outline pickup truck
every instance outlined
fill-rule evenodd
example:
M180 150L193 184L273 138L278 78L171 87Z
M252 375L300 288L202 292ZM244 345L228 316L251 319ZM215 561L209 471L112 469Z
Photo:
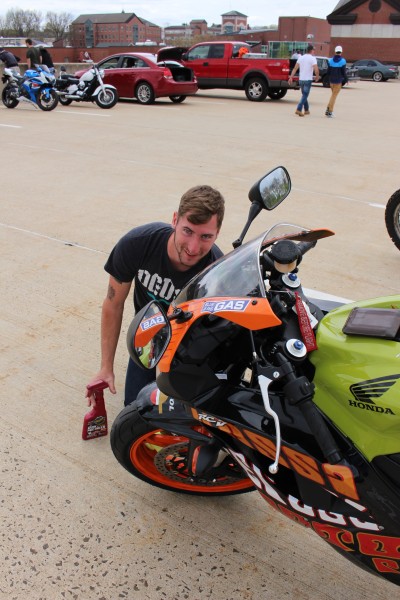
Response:
M273 58L268 58L263 54L252 53L250 45L244 42L236 41L210 41L196 44L190 48L176 47L170 47L164 48L158 52L157 59L160 63L165 60L175 60L192 69L196 76L199 89L225 89L244 90L248 100L259 102L265 100L267 96L273 100L278 100L284 97L289 89L298 89L298 81L291 86L288 81L291 70L296 61L291 59Z

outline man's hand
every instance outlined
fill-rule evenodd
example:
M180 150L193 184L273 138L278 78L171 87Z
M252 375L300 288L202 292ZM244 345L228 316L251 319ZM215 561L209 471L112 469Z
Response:
M90 386L96 382L100 380L104 381L108 384L110 392L113 394L116 394L115 383L115 377L113 371L100 370L97 375L93 377L87 385ZM86 388L85 398L87 398L87 405L90 407L95 407L96 405L95 398L94 394L90 394L89 390Z

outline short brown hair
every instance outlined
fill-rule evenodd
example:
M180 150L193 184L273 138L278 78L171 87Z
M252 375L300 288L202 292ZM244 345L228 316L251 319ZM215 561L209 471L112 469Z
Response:
M193 224L202 224L206 223L211 219L213 215L217 215L217 221L218 231L221 227L224 215L225 203L223 196L218 190L207 185L199 185L191 188L182 195L178 210L178 218L189 213L188 220Z

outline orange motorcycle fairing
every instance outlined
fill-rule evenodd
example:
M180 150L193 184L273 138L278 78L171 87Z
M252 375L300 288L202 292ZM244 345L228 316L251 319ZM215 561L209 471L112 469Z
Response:
M184 322L171 321L171 339L167 348L158 366L160 372L169 373L171 363L177 349L186 333L196 320L208 314L217 316L232 322L245 328L254 331L279 326L282 322L275 314L266 298L236 297L237 298L217 297L210 297L205 299L198 299L183 303L179 306L184 312L188 311L192 313L192 317ZM169 314L174 310L170 307Z

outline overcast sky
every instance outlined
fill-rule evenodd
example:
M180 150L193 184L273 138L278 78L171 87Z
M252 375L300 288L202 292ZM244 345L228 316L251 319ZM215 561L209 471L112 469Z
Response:
M277 24L279 16L308 16L324 18L333 11L339 0L277 0L203 0L199 2L188 2L184 0L147 0L140 2L136 2L100 0L70 0L66 2L62 0L41 0L33 5L31 0L1 0L0 15L4 17L8 10L17 8L28 10L34 9L41 12L45 15L47 11L71 13L75 18L81 14L121 12L123 10L127 13L133 12L159 26L176 25L188 22L193 19L205 19L209 25L221 23L221 14L235 10L247 15L249 27L255 27L273 24Z

